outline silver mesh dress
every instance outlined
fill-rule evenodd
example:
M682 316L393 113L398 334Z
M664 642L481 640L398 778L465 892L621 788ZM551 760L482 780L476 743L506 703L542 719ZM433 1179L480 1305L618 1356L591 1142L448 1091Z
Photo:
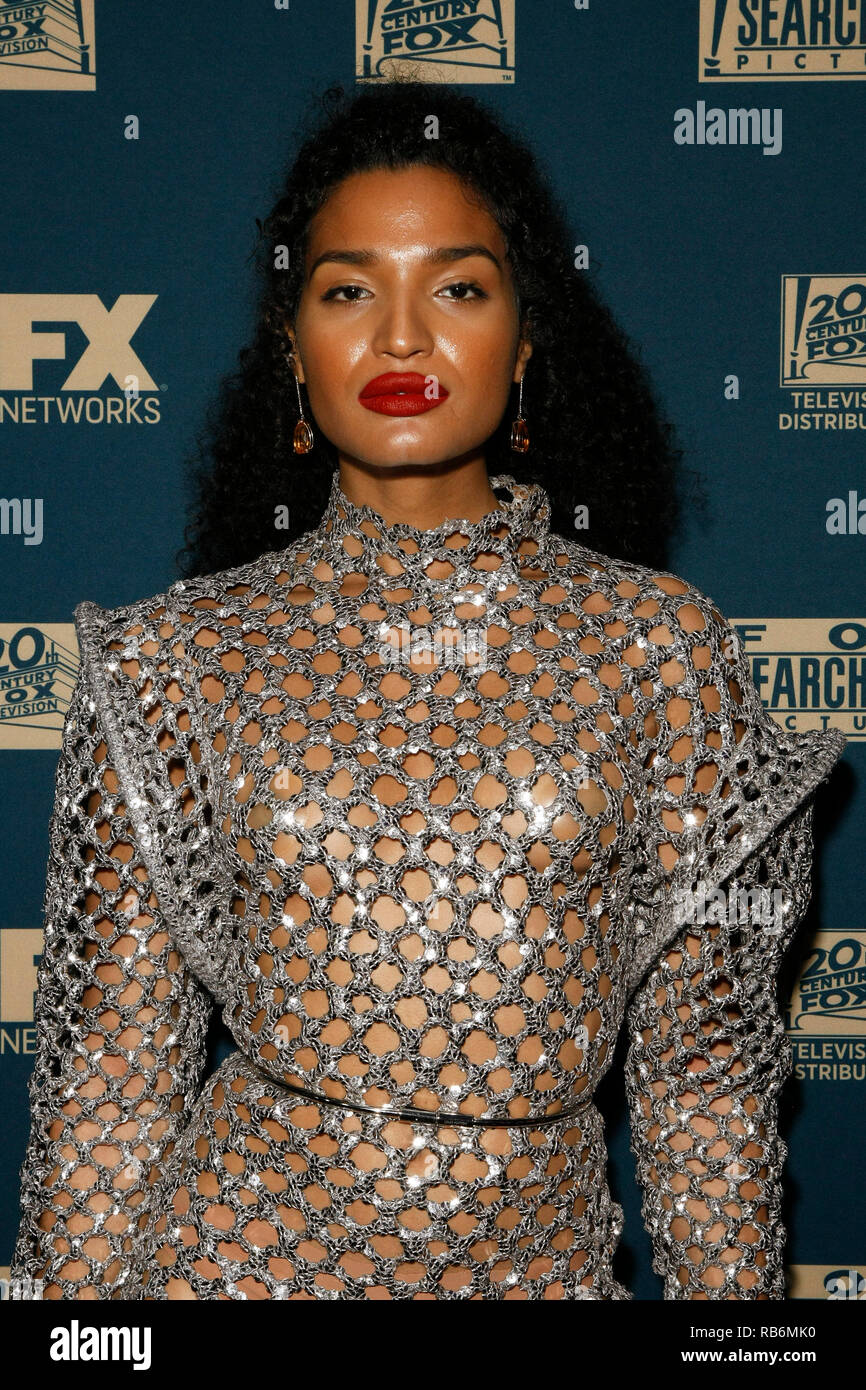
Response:
M551 531L547 492L504 475L490 479L501 504L482 518L418 530L347 501L335 476L322 522L287 548L111 611L85 600L74 609L81 657L57 768L36 1008L36 1052L13 1279L42 1280L45 1299L631 1299L611 1270L624 1214L608 1193L603 1120L592 1099L625 1026L631 1146L664 1299L784 1298L778 1097L792 1060L775 995L778 965L810 898L812 797L846 744L840 731L787 733L765 712L734 633L706 596L677 577L597 553ZM237 1048L206 1078L205 1029L218 1006Z

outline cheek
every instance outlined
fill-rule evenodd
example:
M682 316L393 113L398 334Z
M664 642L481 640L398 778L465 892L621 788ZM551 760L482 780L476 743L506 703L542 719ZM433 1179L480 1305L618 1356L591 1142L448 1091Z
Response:
M459 367L463 381L475 393L480 394L510 382L517 345L516 327L511 316L504 313L500 316L485 318L484 322L476 325L467 325L460 334L455 334L450 342L446 355Z
M301 340L307 392L313 409L322 419L327 415L336 416L350 405L358 388L350 389L350 381L354 382L357 363L363 359L366 349L365 344L342 334L313 332Z
M314 299L300 304L296 322L298 338L306 372L310 377L341 367L345 371L363 350L364 329L359 320L351 321L351 314L345 314L335 305L321 305Z
M310 377L320 377L327 373L332 380L338 374L345 375L359 359L367 348L359 329L351 330L347 327L341 330L330 325L326 328L318 328L314 325L303 335L299 331L305 370Z

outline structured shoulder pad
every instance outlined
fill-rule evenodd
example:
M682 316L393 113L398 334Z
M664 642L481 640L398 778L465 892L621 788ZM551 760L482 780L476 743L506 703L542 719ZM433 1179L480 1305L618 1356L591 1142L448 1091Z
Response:
M226 996L223 973L231 932L219 886L225 866L220 861L220 838L214 831L212 753L196 710L195 686L191 679L179 604L185 585L180 584L152 597L109 610L87 600L73 610L81 655L106 733L109 752L126 799L129 815L167 922L191 969L222 1003Z
M634 622L625 659L632 676L629 692L631 737L644 780L641 813L646 842L647 874L641 895L654 909L637 917L635 930L642 937L635 956L633 982L672 936L694 890L708 895L729 878L826 779L845 748L846 736L838 729L785 731L764 706L753 680L749 660L738 635L707 595L674 575L646 572L633 608Z

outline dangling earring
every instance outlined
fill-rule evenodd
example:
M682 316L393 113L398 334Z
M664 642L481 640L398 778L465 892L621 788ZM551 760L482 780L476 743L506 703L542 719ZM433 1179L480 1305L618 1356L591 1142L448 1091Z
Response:
M298 398L299 413L300 417L295 426L293 438L293 450L296 455L308 454L312 450L314 443L314 437L312 429L304 417L299 380L297 375L292 367Z
M519 384L519 398L517 419L512 424L510 446L512 451L523 454L529 450L529 433L522 413L523 399L523 382L525 374L525 369Z

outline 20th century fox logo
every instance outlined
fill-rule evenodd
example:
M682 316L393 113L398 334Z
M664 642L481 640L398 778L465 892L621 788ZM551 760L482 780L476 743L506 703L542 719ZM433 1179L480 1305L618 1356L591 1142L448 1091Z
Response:
M781 303L780 386L789 390L792 409L779 415L780 429L841 431L866 430L866 272L859 274L785 274L781 281Z
M866 78L866 9L861 0L701 0L699 30L699 81L748 81L856 80Z
M94 0L27 0L22 3L10 3L0 3L0 90L67 90L92 91L96 89L95 64L95 23Z
M356 81L363 82L378 81L391 76L403 63L422 68L427 81L486 83L515 81L515 0L355 0L356 38Z

